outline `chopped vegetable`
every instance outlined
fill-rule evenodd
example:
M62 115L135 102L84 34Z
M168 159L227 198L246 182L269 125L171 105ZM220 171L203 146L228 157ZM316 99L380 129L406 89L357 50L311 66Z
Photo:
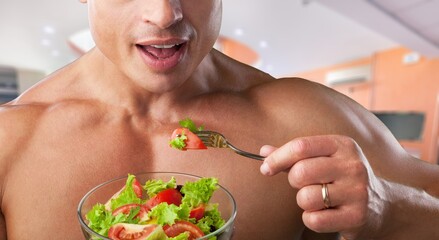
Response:
M182 128L178 128L173 131L169 145L174 148L179 150L196 149L207 149L207 148L197 135L196 136L195 132L204 130L202 126L198 127L195 124L190 118L187 118L178 122Z
M142 239L176 240L193 239L210 233L222 227L225 223L218 209L218 204L213 204L209 202L214 192L218 187L218 180L215 178L202 178L194 182L187 182L180 188L177 187L176 180L173 176L168 182L158 179L153 179L146 182L142 187L147 193L147 199L143 199L138 190L138 183L134 175L129 174L125 186L117 193L105 204L99 203L94 206L86 215L89 227L96 232L104 236L109 236L115 239L130 239L134 236L142 236ZM106 207L109 203L110 209Z
M193 121L189 118L186 118L186 119L179 121L180 126L188 129L192 132L202 131L204 127L202 126L197 127Z

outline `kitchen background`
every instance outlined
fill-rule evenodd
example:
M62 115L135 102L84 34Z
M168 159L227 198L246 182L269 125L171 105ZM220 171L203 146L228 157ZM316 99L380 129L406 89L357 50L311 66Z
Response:
M298 76L327 85L349 96L377 115L391 130L409 152L423 160L435 163L439 161L439 0L257 0L223 0L223 23L220 36L215 47L234 58L254 66L277 77ZM75 0L42 0L38 1L17 0L0 2L0 104L14 98L50 73L73 61L94 46L88 30L87 5Z

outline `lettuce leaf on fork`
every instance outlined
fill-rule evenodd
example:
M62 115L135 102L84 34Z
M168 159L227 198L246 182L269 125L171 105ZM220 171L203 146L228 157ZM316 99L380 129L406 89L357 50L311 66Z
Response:
M202 131L205 128L202 126L197 127L193 121L189 118L187 118L180 121L179 120L179 125L190 130L192 132Z

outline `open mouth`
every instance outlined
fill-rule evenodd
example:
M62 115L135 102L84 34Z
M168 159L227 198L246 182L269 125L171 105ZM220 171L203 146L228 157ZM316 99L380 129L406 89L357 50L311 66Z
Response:
M164 60L170 58L171 58L177 54L182 48L184 44L183 42L182 44L178 44L160 45L137 45L137 47L141 49L144 53L149 55L154 58L158 60Z

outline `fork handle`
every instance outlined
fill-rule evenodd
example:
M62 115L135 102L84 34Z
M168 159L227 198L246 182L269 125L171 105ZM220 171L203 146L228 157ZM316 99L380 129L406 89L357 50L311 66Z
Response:
M240 151L234 151L238 154L242 155L242 156L250 158L261 161L264 161L265 157L259 155L246 152Z
M236 153L246 157L251 158L257 160L264 161L265 157L255 154L244 151L237 148L227 141L226 142L227 146L236 152Z

